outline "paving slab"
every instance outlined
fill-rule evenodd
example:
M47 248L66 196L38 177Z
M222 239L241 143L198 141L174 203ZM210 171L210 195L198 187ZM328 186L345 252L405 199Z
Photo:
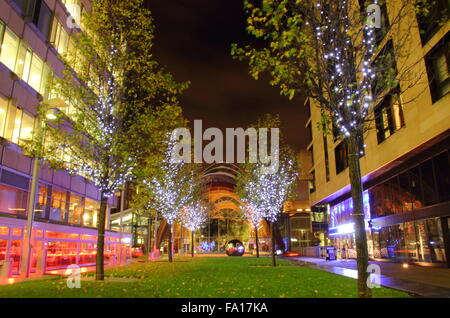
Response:
M403 291L418 297L437 298L450 298L450 269L444 268L427 267L414 265L403 266L403 264L382 262L370 261L369 264L376 264L380 266L381 272L380 277L381 285L387 287ZM323 259L306 257L291 257L283 259L305 266L356 279L357 273L356 261L352 259L346 260L327 261Z

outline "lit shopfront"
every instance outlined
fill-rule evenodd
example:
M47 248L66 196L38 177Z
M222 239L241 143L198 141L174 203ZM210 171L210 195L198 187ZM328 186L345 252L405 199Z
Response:
M450 207L450 152L446 150L369 188L364 193L364 208L366 223L366 230L368 241L369 256L375 259L387 259L398 262L413 262L435 264L449 264L450 240L449 229ZM350 198L330 206L330 235L338 251L338 256L351 258L356 257L355 249L354 227L352 219L352 200Z
M33 233L33 245L31 265L32 267L31 272L44 273L59 269L65 268L70 265L75 264L82 266L91 266L95 265L96 257L96 251L97 231L93 229L52 224L47 223L35 222ZM24 229L26 225L26 220L0 217L0 261L11 260L11 274L18 274L19 270L22 252L22 242ZM131 248L132 238L131 234L123 234L107 231L105 239L105 264L113 265L118 264L121 246L127 258L131 258Z
M338 257L345 258L356 258L355 230L353 218L353 202L351 198L349 198L330 207L330 220L329 235L333 243L337 250ZM363 202L366 230L370 229L368 225L371 217L370 209L369 196L366 190L363 194ZM372 249L373 251L371 242L368 242L369 248L369 255Z

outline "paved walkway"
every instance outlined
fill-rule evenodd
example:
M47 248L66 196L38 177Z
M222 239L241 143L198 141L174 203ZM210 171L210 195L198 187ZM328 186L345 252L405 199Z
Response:
M450 298L450 269L444 268L429 267L414 265L410 265L405 269L402 264L394 263L369 261L370 263L379 265L381 269L381 285L410 293L420 297L427 297L432 298L441 297ZM290 257L285 259L292 262L299 263L314 268L356 279L357 277L356 260L346 260L326 261L322 259L305 257Z

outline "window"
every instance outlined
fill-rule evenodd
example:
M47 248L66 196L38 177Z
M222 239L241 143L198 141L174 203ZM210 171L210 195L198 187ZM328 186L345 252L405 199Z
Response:
M395 51L392 40L389 40L380 50L376 58L372 64L372 67L376 75L375 79L373 80L372 87L372 93L376 99L377 96L382 93L393 89L392 85L395 81L398 74Z
M47 88L47 82L51 74L51 70L38 55L28 48L22 40L22 43L19 39L9 28L5 27L0 23L0 38L1 42L0 57L0 61L12 71L14 71L20 78L46 98Z
M433 103L434 103L444 96L450 92L450 47L449 43L450 33L447 33L445 37L428 53L425 59L427 66L427 70L432 98Z
M327 137L325 136L323 136L323 142L324 148L325 160L326 178L327 183L329 180L330 182L330 176L329 161L328 148Z
M25 15L29 15L27 14L30 10L28 8L30 5L30 1L28 0L13 0L19 8L24 14Z
M51 200L50 213L49 218L52 220L60 221L64 221L65 220L66 212L66 206L68 206L67 201L66 203L67 197L67 192L57 189L53 187L51 196Z
M24 76L24 71L28 71L29 69L29 64L31 61L31 57L29 56L31 51L27 48L23 42L21 42L19 46L16 63L15 64L14 72L21 78Z
M417 5L421 10L418 11L417 19L419 26L421 39L423 44L427 43L436 33L439 29L442 24L448 20L450 13L450 0L434 0L431 6L429 1L422 0L418 1ZM428 3L424 8L423 4L427 4Z
M48 38L51 24L52 12L46 4L44 0L13 0L22 12L25 17L30 17L32 22L33 22L46 38Z
M338 174L345 170L348 166L349 165L348 158L348 147L347 140L342 140L339 144L335 149L335 158L336 170L336 174ZM358 138L359 157L363 157L365 153L364 148L364 140L362 135L361 134Z
M42 60L35 54L33 54L28 81L28 84L32 87L37 91L39 91L42 77L43 65L44 64Z
M38 191L35 204L35 209L36 215L38 218L42 218L43 219L48 217L46 215L47 205L49 201L48 194L49 196L49 186L44 184L39 184Z
M0 135L6 139L12 142L20 145L24 142L32 140L34 130L35 118L29 114L25 113L14 105L9 101L0 97Z
M0 96L0 136L4 136L5 125L6 123L6 118L8 107L8 99L4 98L5 97Z
M335 149L335 156L336 170L336 174L340 173L348 167L348 156L347 143L343 140Z
M72 193L70 195L69 216L69 223L80 224L80 219L84 209L83 207L82 198L79 196Z
M450 161L449 157L448 152L444 152L433 159L433 163L435 171L436 183L439 195L439 202L450 201Z
M19 46L19 39L9 28L5 28L3 35L0 54L0 61L11 70L14 70Z
M314 169L311 173L311 180L308 181L309 192L312 193L314 193L316 191L315 178L315 173Z
M383 100L379 106L377 106L374 112L375 114L375 122L377 131L377 135L378 143L382 142L404 126L404 120L402 107L398 93L395 91L390 94Z
M82 217L84 226L95 227L97 226L97 218L99 213L100 207L100 206L99 202L86 198L85 201L85 210Z
M62 1L65 5L66 8L69 13L74 19L76 23L80 24L81 16L82 12L82 8L81 1L79 0L62 0Z
M53 45L60 55L61 54L65 54L67 51L69 43L69 35L62 25L61 24L55 16L52 29L51 39L50 40Z
M34 10L33 14L32 21L42 33L47 39L49 37L52 15L52 13L48 6L45 4L44 0L34 0Z
M20 128L22 116L22 111L15 106L11 102L8 107L8 110L6 122L6 130L4 136L7 139L12 142L17 144L18 142L19 137L20 133Z
M424 204L428 206L433 204L438 203L438 195L436 187L435 180L433 165L433 160L428 160L420 165L421 179L423 191Z
M34 117L27 114L27 113L23 112L23 116L22 117L20 131L19 144L21 144L24 142L31 141L33 137L35 119Z
M5 184L0 184L0 212L12 214L26 215L26 210L28 193L25 191L4 185Z

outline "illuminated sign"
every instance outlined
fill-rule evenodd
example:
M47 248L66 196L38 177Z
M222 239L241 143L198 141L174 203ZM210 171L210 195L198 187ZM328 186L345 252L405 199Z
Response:
M353 213L353 202L352 198L350 198L330 207L330 223L329 235L331 236L345 234L351 234L355 232L352 211ZM370 201L368 192L367 190L363 192L363 204L364 214L366 229L369 229L368 221L369 221L371 217L370 210Z

